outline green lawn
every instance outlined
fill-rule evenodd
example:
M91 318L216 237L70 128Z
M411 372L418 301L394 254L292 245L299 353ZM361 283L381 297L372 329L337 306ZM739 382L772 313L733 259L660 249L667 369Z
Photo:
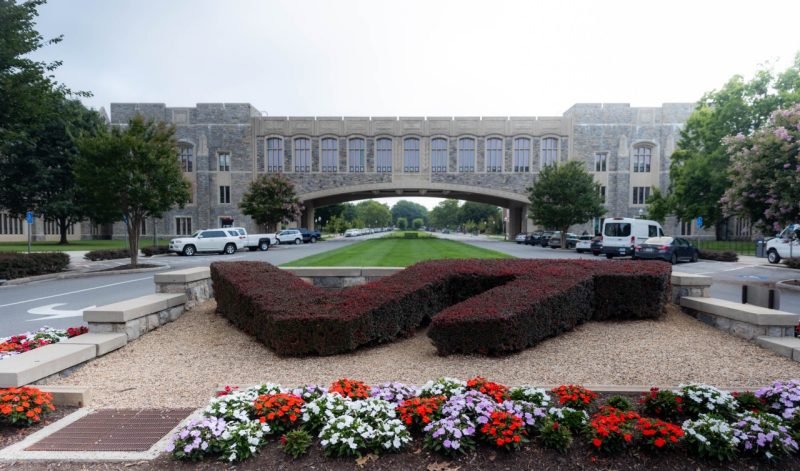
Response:
M60 245L56 242L45 242L41 241L32 243L31 250L35 252L50 251L85 251L127 248L127 242L124 240L79 240L77 241L72 241L67 245ZM0 242L0 252L26 252L28 248L27 242ZM148 246L152 246L152 237L140 239L139 244L141 248ZM169 240L159 240L159 245L165 246L169 244Z
M436 259L475 258L514 258L509 255L502 253L472 246L459 242L433 238L407 239L392 237L364 241L356 244L332 251L308 257L281 265L291 267L326 266L405 267L421 261Z
M737 252L740 255L746 255L755 256L755 241L728 241L706 240L693 240L691 243L701 249L722 250L729 250Z

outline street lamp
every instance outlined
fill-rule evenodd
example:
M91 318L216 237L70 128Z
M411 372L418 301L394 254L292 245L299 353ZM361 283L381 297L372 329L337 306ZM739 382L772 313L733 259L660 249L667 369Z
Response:
M639 208L638 213L638 218L641 219L643 218L644 212L644 208Z

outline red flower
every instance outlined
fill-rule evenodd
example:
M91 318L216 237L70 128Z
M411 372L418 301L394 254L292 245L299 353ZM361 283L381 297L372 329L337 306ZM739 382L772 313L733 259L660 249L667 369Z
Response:
M658 437L654 442L654 445L659 448L663 447L666 443L666 441L662 438Z
M596 438L592 440L592 443L593 445L598 448L602 445L602 441L600 439Z

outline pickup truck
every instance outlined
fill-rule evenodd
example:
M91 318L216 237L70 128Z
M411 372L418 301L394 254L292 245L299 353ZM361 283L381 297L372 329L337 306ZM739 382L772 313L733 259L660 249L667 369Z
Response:
M316 241L321 239L321 235L318 231L314 230L309 230L306 228L299 228L303 238L303 243L315 243Z
M768 261L773 264L779 263L782 258L800 257L800 230L800 224L790 224L779 234L775 238L769 239L766 243L766 253Z
M241 248L245 247L252 251L259 250L264 251L268 250L270 246L278 244L278 241L275 233L259 234L248 234L245 228L240 227L225 228L229 230L234 230L240 234L239 238L241 242Z

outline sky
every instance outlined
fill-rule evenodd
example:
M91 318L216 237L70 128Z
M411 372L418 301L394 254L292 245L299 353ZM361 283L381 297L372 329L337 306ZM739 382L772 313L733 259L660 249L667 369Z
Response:
M275 1L218 0L51 0L38 11L37 28L45 38L64 35L63 41L37 52L37 59L64 61L54 76L71 88L94 93L83 101L90 107L108 109L110 102L156 102L174 106L192 106L198 102L248 102L269 116L559 116L576 102L629 103L633 106L658 106L667 102L695 102L706 92L720 87L736 73L747 77L765 65L779 71L789 66L800 47L794 19L800 18L800 1L607 1L403 0L399 1L313 0ZM432 208L435 198L413 199Z

